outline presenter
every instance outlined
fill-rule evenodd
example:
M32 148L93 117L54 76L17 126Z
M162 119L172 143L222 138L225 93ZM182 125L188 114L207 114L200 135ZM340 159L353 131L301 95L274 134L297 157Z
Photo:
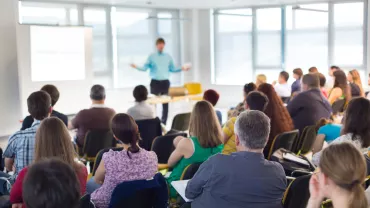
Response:
M184 66L180 68L176 68L174 65L174 62L171 56L163 51L165 46L165 40L162 38L158 38L156 44L157 52L150 55L147 60L143 67L139 67L135 64L131 64L131 67L141 71L145 71L150 70L150 74L151 80L150 87L151 93L158 96L163 95L168 95L170 84L169 77L171 72L175 73L183 71L187 71L191 68L188 66ZM162 118L161 120L163 124L166 124L168 115L168 107L169 107L168 103L164 103L163 106Z

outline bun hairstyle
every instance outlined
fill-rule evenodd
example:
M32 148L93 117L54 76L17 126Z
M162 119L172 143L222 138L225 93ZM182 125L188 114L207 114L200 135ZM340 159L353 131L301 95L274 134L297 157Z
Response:
M351 193L351 199L349 202L348 207L359 208L368 208L368 203L365 195L365 191L362 184L364 183L367 171L365 159L363 155L351 144L347 142L342 143L329 145L326 149L323 150L320 160L320 166L321 172L331 179L335 184Z
M127 149L127 154L129 158L131 158L130 153L136 153L140 151L140 147L137 144L140 139L140 137L138 127L136 123L132 117L126 114L121 113L114 116L111 123L111 129L115 137L123 143L131 146Z

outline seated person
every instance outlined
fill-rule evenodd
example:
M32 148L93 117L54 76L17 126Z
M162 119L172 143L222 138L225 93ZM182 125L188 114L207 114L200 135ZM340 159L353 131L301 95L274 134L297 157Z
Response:
M114 135L115 139L121 143L123 147L123 151L115 151L111 150L108 152L103 154L102 159L93 178L94 182L100 186L93 185L91 180L88 183L88 194L92 191L90 187L100 187L91 194L91 199L98 208L108 208L114 188L119 184L126 181L143 180L153 178L157 171L158 165L158 160L156 154L153 152L144 150L138 146L139 136L138 127L132 117L126 114L118 114L112 119L111 129Z
M79 182L72 167L68 164L56 159L49 159L38 162L30 166L27 174L24 180L23 187L23 196L25 204L27 208L79 208L79 202L81 196Z
M295 80L291 86L291 90L292 96L296 96L297 94L301 92L301 79L303 75L303 73L302 69L298 68L297 68L293 70L293 76Z
M328 94L327 90L325 86L326 86L326 77L321 73L316 74L319 76L320 84L320 89L325 98L328 98Z
M39 127L42 120L49 117L52 110L51 105L51 99L49 94L43 91L38 91L31 94L27 99L28 111L35 120L30 128L23 130L18 131L9 138L8 144L4 152L3 156L5 159L5 167L7 171L14 171L14 175L10 176L9 180L12 184L13 183L21 170L32 163L34 159L35 142L36 132ZM0 171L0 177L9 177L7 174Z
M266 83L267 82L267 78L266 75L262 74L258 74L260 75L257 75L255 85L256 85L256 89L259 85Z
M41 88L41 91L45 91L46 92L50 95L51 99L51 106L54 107L58 100L60 95L58 89L53 85L46 85ZM52 117L56 117L62 120L65 125L68 126L68 117L65 115L53 109L51 115ZM23 121L21 130L24 130L31 127L34 121L33 117L31 115L26 117L25 118Z
M321 118L316 125L317 133L317 134L313 147L313 153L315 153L319 151L325 146L333 141L340 136L342 125L334 123L332 116L329 119Z
M312 66L314 67L310 67L308 71L310 72L308 73L319 73L318 69L316 68L318 67Z
M154 119L155 115L153 107L149 105L146 101L148 97L148 91L146 87L142 85L141 85L134 87L133 95L135 99L135 104L133 107L129 108L127 114L131 116L135 121L140 120Z
M280 72L278 80L278 84L277 85L275 81L274 84L273 82L274 88L278 96L282 98L289 98L291 95L291 86L287 83L289 78L289 74L285 71L281 71L283 72Z
M350 85L351 89L351 93L352 97L365 97L365 93L363 88L361 78L359 72L355 69L348 72L347 79Z
M340 100L345 99L347 104L351 99L352 98L351 93L351 92L349 84L348 84L346 75L342 70L338 70L333 72L334 80L334 84L332 89L329 93L328 101L332 104L337 101Z
M175 149L172 153L168 161L168 166L174 169L173 170L167 181L170 187L170 197L175 198L177 193L171 185L171 182L179 180L185 168L190 164L203 162L213 155L221 152L223 148L221 140L221 129L214 110L211 104L206 101L198 101L195 105L191 115L189 129L190 138L179 137L175 138L174 143Z
M233 117L227 122L223 128L223 139L224 147L222 151L222 154L224 154L228 155L232 153L237 151L235 141L234 126L237 119L237 117ZM266 108L268 104L269 101L266 95L265 96L262 92L254 91L255 92L250 92L246 98L245 104L245 108L248 110L258 110L263 112Z
M71 122L69 125L69 129L77 129L76 144L81 148L83 147L86 133L90 130L109 130L109 126L111 120L115 114L115 112L113 109L106 107L105 102L106 95L104 86L99 85L94 85L91 89L90 93L90 97L92 101L91 109L85 109L80 111Z
M210 90L205 91L203 96L203 100L205 100L212 104L214 108L215 105L216 107L216 105L218 101L220 96L219 95L215 90L210 89ZM218 120L221 126L222 126L222 114L219 110L215 110Z
M201 208L205 207L220 208L282 208L281 202L285 192L287 185L285 173L283 168L279 163L265 160L263 150L268 140L270 128L270 120L263 112L250 110L241 113L236 122L235 128L237 152L230 155L219 154L211 157L201 165L193 178L188 183L185 194L187 198L194 200L191 205L192 208Z
M64 162L70 166L74 171L79 181L80 188L80 192L81 196L85 194L86 190L86 185L87 177L88 173L86 167L81 163L76 161L74 148L68 130L61 120L55 117L51 117L43 120L40 125L37 131L36 136L35 152L34 159L35 157L34 163L40 162L45 159L49 159L54 158ZM20 171L18 176L11 190L10 197L10 201L13 205L16 204L23 204L22 189L22 185L29 170L29 167L26 167Z
M256 90L257 88L256 84L252 83L245 84L243 90L243 102L239 103L236 107L228 112L228 120L232 118L232 117L236 117L242 112L245 110L244 106L244 102L246 98L249 93Z

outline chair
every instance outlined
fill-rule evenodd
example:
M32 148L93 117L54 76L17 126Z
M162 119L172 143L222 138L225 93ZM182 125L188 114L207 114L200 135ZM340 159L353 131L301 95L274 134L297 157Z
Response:
M187 131L189 128L190 119L191 113L182 113L184 114L179 114L174 117L172 124L171 130L183 131Z
M81 197L80 201L79 208L95 208L95 206L93 202L92 203L90 194L88 194L84 195L83 197Z
M154 139L159 136L162 136L161 122L159 118L158 117L154 119L142 120L136 121L137 124L139 129L141 140L139 143L140 147L144 148L146 150L151 150L151 146L153 142Z
M185 83L184 87L187 89L188 93L188 95L192 95L201 94L202 92L202 87L201 83L193 82L188 82L190 83Z
M94 176L97 169L102 159L103 154L111 150L116 151L121 151L124 149L121 147L116 147L114 148L107 148L100 151L98 153L96 156L96 160L95 158L93 169L92 172L92 176Z
M284 208L306 208L310 195L309 190L309 183L311 176L312 175L309 175L305 176L299 177L292 181L285 192L282 203Z
M202 163L193 163L195 164L191 164L187 166L184 170L180 179L181 180L188 180L192 179L195 174L198 170Z
M332 110L333 112L331 113L336 114L342 112L344 112L345 108L346 101L345 99L341 99L336 101L332 104Z
M288 104L291 98L292 97L281 97L281 100L284 102L282 103Z
M176 137L181 136L185 137L188 135L185 133L177 133L175 134L167 135L158 137L153 140L152 149L157 155L159 164L163 164L167 163L170 156L174 149L173 142Z
M113 136L112 132L109 130L91 130L86 133L84 146L83 147L82 154L80 151L79 154L83 156L81 157L87 161L92 162L96 161L95 160L95 158L98 152L103 149L113 147L116 145L116 141Z
M110 203L109 208L120 208L124 207L141 208L168 208L168 189L165 178L163 177L161 173L157 173L152 180L144 180L132 181L124 182L116 186L112 194Z
M300 136L299 139L296 140L296 144L294 145L293 152L297 153L298 154L305 154L311 151L312 151L312 147L315 141L317 135L316 126L312 125L313 126L306 126Z
M277 150L281 148L283 148L287 150L292 151L293 147L293 145L298 136L299 132L298 130L293 130L293 131L282 133L276 136L273 141L269 152L268 159L269 161L273 153Z

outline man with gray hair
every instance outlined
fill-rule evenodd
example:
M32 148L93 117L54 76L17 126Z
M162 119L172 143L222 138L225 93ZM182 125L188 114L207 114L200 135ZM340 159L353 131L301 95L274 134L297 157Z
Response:
M229 155L218 154L210 158L202 164L193 178L188 183L185 194L187 198L194 200L191 205L192 208L201 208L205 207L220 208L282 208L281 202L287 184L284 170L282 166L275 162L265 160L263 150L268 140L270 132L270 120L263 112L252 110L240 114L235 124L235 129L237 152Z

